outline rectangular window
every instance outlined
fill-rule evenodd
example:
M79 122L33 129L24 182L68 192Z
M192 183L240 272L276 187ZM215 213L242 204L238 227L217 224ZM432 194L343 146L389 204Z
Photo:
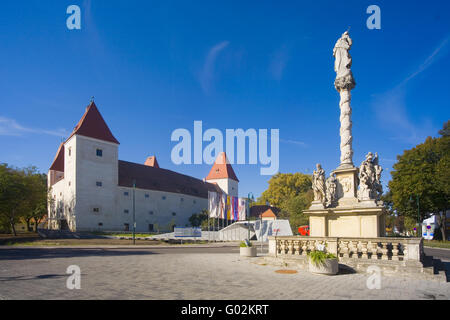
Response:
M96 149L96 154L98 157L102 157L102 149Z
M149 211L149 214L152 215L155 213L153 211Z
M124 223L124 231L129 231L129 224L128 223Z
M176 216L176 213L174 212L172 212L172 216Z
M98 213L99 212L99 208L93 208L93 212Z
M154 230L154 225L153 224L149 224L148 230L149 232L153 232Z
M68 155L71 156L71 148L69 148L68 151Z
M124 192L124 196L128 196L129 194L129 192Z
M101 187L102 186L102 182L98 181L96 182L96 186Z
M145 194L145 198L149 198L149 194Z
M103 223L101 221L99 224L98 222L98 226L103 226Z
M128 211L130 210L126 209L125 208L124 213L128 214L130 212Z

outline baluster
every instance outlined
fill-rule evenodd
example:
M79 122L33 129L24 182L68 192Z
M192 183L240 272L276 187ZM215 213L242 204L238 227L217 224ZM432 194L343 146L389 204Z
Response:
M399 244L397 242L393 242L392 245L392 259L393 261L397 261L399 260L398 251L399 253L398 246Z
M366 241L361 241L361 251L362 253L361 258L364 259L368 259L368 242Z
M285 254L285 241L281 241L281 243L280 250L281 250L280 254Z
M293 253L294 248L294 244L292 240L288 240L288 254L292 255Z
M384 260L388 260L388 249L387 247L388 243L386 242L381 242L382 247L381 249L382 255L381 259Z
M346 241L342 241L342 248L343 258L349 258L349 252L348 243L350 242Z
M372 256L371 254L371 259L377 260L378 258L378 243L376 242L371 242L371 250Z
M300 241L295 241L295 248L294 246L295 250L295 254L297 255L300 255L301 254L300 249Z
M358 259L358 242L356 241L350 241L349 248L350 246L350 250L352 254L352 258Z
M302 255L305 256L307 255L307 241L303 240L302 243Z

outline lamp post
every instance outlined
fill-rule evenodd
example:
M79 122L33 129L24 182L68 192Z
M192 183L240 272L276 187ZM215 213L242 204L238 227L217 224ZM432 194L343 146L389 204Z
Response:
M416 197L417 211L417 234L418 236L419 228L421 226L420 217L420 197L417 193ZM413 202L413 198L414 197L410 196L410 201Z
M135 233L136 229L135 212L135 196L136 180L133 180L133 243L135 246Z
M248 205L247 215L247 219L248 237L248 241L250 241L250 206L252 201L254 201L254 196L252 192L249 192L248 195L248 200L247 207Z

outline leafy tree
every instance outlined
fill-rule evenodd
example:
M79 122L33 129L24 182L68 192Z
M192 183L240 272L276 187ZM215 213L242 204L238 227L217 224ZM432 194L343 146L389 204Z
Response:
M15 236L17 235L15 228L15 224L20 220L22 212L21 207L29 195L29 189L27 189L24 179L24 172L10 167L6 164L0 164L0 216L2 216L3 223L7 223Z
M440 132L442 136L438 138L434 138L428 137L424 143L418 145L410 150L405 150L402 156L397 156L397 163L395 164L391 173L392 179L389 183L389 188L392 192L393 207L399 214L412 219L422 221L434 214L438 214L442 234L445 240L446 217L445 212L449 208L450 190L449 178L450 176L450 137L448 134L448 121ZM418 217L418 203L420 211L420 217Z
M298 227L302 225L308 224L308 217L303 214L303 210L307 209L310 205L313 198L311 176L300 173L279 173L271 177L268 189L264 191L259 199L258 198L257 204L264 204L268 203L273 206L280 208L282 212L278 215L280 219L288 219L294 233L298 233Z
M207 220L208 218L208 210L202 210L200 213L194 214L189 218L189 221L192 227L198 227L202 225L202 222Z

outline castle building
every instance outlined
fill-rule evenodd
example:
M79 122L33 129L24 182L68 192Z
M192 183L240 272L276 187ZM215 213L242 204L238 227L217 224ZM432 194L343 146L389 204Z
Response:
M114 137L95 104L91 102L69 138L60 145L48 173L49 201L49 228L76 231L127 231L133 229L133 204L137 232L157 232L172 231L175 226L190 226L189 219L192 215L208 208L208 191L223 193L233 196L238 196L238 179L224 152L219 154L206 179L202 180L169 170L160 168L155 156L148 157L143 165L118 159L119 141Z

